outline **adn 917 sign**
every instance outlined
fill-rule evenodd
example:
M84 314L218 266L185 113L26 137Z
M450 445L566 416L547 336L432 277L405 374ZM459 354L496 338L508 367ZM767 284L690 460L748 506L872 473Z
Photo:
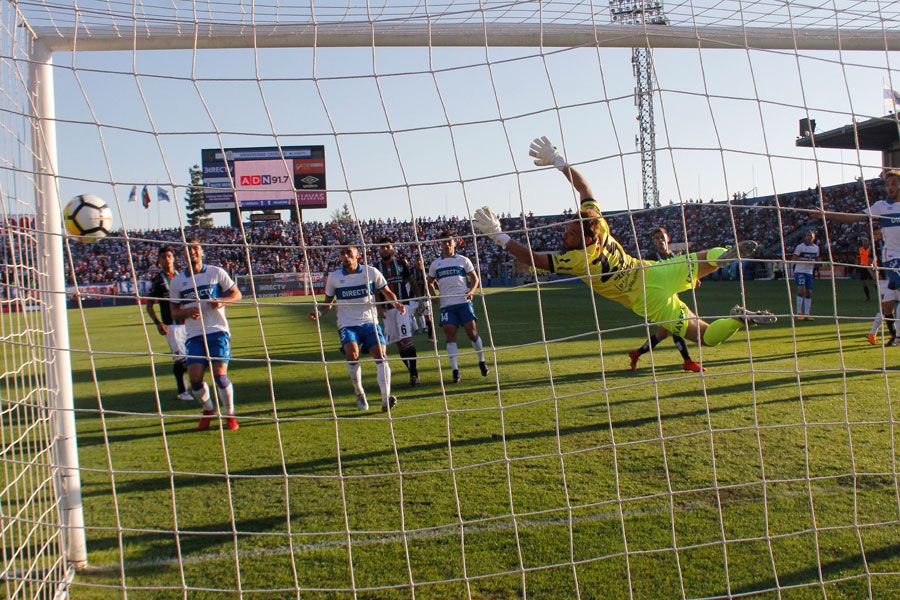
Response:
M256 209L291 209L296 201L300 208L327 208L326 192L324 146L299 146L251 148L202 149L202 164L205 193L205 206L208 211L227 211L236 208L235 201L239 202L241 210Z

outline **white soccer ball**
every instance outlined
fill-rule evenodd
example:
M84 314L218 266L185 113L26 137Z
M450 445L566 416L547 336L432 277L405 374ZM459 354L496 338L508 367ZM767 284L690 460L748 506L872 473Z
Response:
M66 231L78 241L89 243L95 242L109 234L112 223L112 214L110 209L103 199L95 195L85 194L72 198L65 207L64 212L65 225Z

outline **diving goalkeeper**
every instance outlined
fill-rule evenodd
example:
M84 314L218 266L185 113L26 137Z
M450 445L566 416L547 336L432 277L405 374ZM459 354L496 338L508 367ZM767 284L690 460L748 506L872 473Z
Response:
M618 241L612 236L588 183L578 171L567 164L564 158L545 136L532 141L530 152L536 166L553 166L559 169L580 195L581 205L577 220L568 223L564 232L562 250L557 253L535 253L502 232L499 220L487 206L476 211L472 222L476 231L489 237L519 260L538 269L560 274L579 276L599 295L622 304L650 322L661 325L675 335L709 346L716 346L731 337L745 323L774 323L777 317L768 311L750 311L739 305L731 309L731 318L722 318L708 323L696 316L678 296L680 292L692 289L703 276L753 254L759 245L753 241L744 241L730 248L717 247L657 262L640 260L628 255Z

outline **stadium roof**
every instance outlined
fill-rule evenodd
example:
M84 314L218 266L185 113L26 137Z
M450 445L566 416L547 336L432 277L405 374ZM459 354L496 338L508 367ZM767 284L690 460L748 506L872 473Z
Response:
M882 117L877 117L843 126L835 129L814 134L816 147L843 149L856 149L858 140L858 149L865 150L886 151L896 149L900 144L900 129L898 129L898 116L893 114ZM812 139L807 136L796 139L796 145L800 147L812 147Z

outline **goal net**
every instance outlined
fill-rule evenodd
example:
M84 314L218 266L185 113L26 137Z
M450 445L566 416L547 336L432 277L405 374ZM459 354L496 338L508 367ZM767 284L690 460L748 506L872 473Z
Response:
M704 0L689 3L469 2L51 2L0 2L0 228L3 256L0 301L3 588L5 598L302 598L574 598L891 597L899 592L900 493L895 450L900 351L890 344L895 292L884 285L898 213L844 223L889 198L881 169L898 164L897 13L891 3L813 4ZM371 341L349 365L334 313L308 317L352 270L340 255L354 243L364 264L381 269L388 245L413 282L391 283L412 299L409 320L394 323L404 344L386 349L395 407L379 412L387 371ZM189 339L187 374L153 277L185 293L222 299L234 281L242 299L226 305L230 350L211 337ZM756 252L713 270L715 256L699 256L702 282L664 281L649 261L624 270L609 262L616 252L653 262L663 233L677 256L756 240ZM734 308L772 311L778 323L739 326L732 338L714 347L668 339L686 310L729 328ZM99 195L113 211L113 232L91 245L63 234L63 206L81 193ZM449 236L481 280L471 299L476 322L439 301ZM511 249L544 255L593 233L578 208L586 196L598 201L611 237L557 259L592 264L584 281L555 258L538 270ZM471 223L479 207L489 206L515 243L504 249ZM545 135L577 173L535 164L528 146ZM228 353L227 377L216 360L200 387L195 367ZM357 368L371 406L366 412L349 375ZM670 312L650 308L657 287L682 293L663 297ZM202 269L190 269L188 245L203 246ZM174 279L157 275L165 265L166 247L175 261ZM216 326L206 308L189 331ZM471 283L464 262L452 271ZM382 301L380 318L398 310Z

